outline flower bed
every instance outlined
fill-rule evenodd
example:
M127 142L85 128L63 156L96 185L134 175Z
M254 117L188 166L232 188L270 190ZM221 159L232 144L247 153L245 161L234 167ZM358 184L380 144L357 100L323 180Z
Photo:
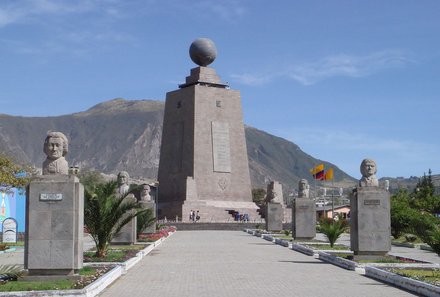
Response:
M173 226L171 226L158 230L157 232L149 234L143 233L139 235L139 237L138 241L143 242L153 242L158 240L162 238L168 237L170 233L177 231L175 230L177 229Z

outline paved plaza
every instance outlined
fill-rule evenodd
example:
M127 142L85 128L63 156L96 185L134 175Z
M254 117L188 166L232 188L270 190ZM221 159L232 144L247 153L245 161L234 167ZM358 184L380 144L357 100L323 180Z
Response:
M336 296L340 297L347 296L353 297L370 296L416 296L404 291L332 265L242 232L232 231L181 231L174 234L100 295L104 297L137 296L159 296L163 297L204 296L214 297L237 296Z

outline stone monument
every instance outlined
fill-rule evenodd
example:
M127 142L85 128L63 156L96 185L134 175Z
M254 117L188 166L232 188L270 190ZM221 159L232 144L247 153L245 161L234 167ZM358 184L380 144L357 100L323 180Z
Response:
M150 194L151 188L151 186L147 184L143 184L141 187L139 203L142 209L151 209L155 217L156 215L156 205ZM146 229L142 230L143 233L154 233L156 230L156 222L154 222L154 223L146 228Z
M350 230L351 248L355 255L368 256L381 256L385 255L390 251L391 247L390 200L390 196L387 190L378 186L378 181L375 175L377 171L376 163L370 159L364 159L360 167L362 175L358 187L354 189L350 199Z
M24 265L28 272L29 277L40 278L74 277L83 265L83 233L84 211L84 188L75 175L68 175L68 164L64 158L68 150L68 142L66 136L59 132L49 132L43 145L47 158L43 165L43 175L34 178L28 186L26 193L26 221Z
M284 203L283 199L282 186L279 182L275 181L271 181L267 186L266 205L265 215L266 225L266 231L279 231L283 230L284 212Z
M256 204L252 202L251 186L240 96L239 91L232 90L220 80L213 68L207 67L215 59L217 52L214 44L210 39L202 38L193 42L190 49L190 56L199 67L193 68L185 83L179 86L179 90L167 93L165 108L158 178L160 185L158 205L159 218L173 218L178 217L185 221L189 220L190 211L195 209L199 210L201 221L223 221L232 220L233 213L247 214L251 220L259 218Z
M137 236L137 217L134 217L130 222L124 225L119 232L115 234L115 235L111 241L112 244L132 244L136 242ZM125 171L120 171L117 176L118 187L116 190L116 199L124 198L124 202L121 203L131 201L138 201L133 194L129 192L130 187L129 184L129 174Z
M316 214L315 201L309 197L309 185L307 179L300 179L298 186L298 197L293 201L292 214L292 236L296 239L313 239L316 235Z

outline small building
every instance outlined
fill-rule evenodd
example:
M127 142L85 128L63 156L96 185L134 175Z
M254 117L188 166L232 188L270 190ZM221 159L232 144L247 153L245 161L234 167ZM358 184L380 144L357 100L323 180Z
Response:
M332 207L331 205L326 205L324 206L317 206L316 209L316 215L317 221L324 217L333 218ZM335 215L339 214L343 214L343 218L347 219L349 216L350 209L350 205L346 204L345 205L335 206L333 207Z

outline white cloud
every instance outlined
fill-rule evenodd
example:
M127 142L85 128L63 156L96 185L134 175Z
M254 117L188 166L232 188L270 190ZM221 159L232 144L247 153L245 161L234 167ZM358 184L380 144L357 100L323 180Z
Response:
M75 13L82 13L98 9L97 2L89 0L75 0L77 1L61 0L57 1L53 0L23 0L21 1L13 1L6 4L0 2L0 28L9 25L16 23L32 22L36 16L37 17L47 15L59 15Z
M367 76L390 69L404 67L413 62L404 52L397 50L383 50L385 51L376 52L363 56L359 56L342 54L325 57L314 62L292 63L292 65L282 71L275 73L268 73L260 75L255 73L251 74L246 73L242 74L234 74L230 77L243 84L252 85L256 85L270 82L274 77L286 77L294 80L305 86L312 85L320 81L334 77L346 77L355 78Z
M231 74L230 77L234 80L239 82L242 84L254 86L262 85L270 81L273 78L269 75L265 76L258 76L250 74Z

